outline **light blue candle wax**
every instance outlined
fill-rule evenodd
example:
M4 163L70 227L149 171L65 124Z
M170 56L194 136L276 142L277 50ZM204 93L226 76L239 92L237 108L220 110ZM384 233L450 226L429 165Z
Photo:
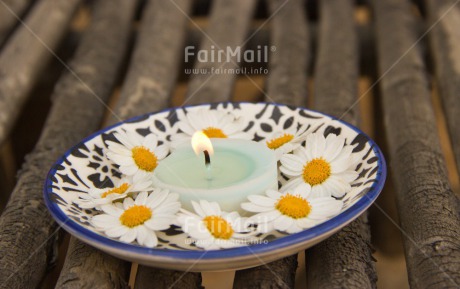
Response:
M210 167L206 166L203 153L196 155L190 144L184 144L172 152L170 156L160 162L154 173L153 181L155 186L168 189L172 192L179 193L182 206L188 210L192 210L191 201L205 200L218 202L224 211L241 211L240 203L247 201L247 196L253 194L262 194L268 189L277 189L277 162L274 152L261 143L246 140L226 139L210 139L214 148L214 153L210 158Z

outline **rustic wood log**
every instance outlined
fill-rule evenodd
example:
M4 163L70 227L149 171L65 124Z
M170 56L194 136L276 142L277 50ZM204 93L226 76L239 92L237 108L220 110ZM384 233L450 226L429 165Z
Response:
M206 52L208 56L207 61L197 61L194 68L200 71L196 74L192 73L186 100L184 104L195 104L212 101L215 102L230 100L236 75L233 71L239 67L238 60L236 55L230 57L229 61L227 61L226 53L218 62L219 49L225 52L230 48L232 52L237 49L241 49L241 55L244 51L244 46L255 4L255 0L236 0L232 1L220 0L216 0L212 4L209 27L206 32L200 47L186 48L185 52L186 56L185 61L187 61L187 52L198 54L198 49ZM213 54L215 59L211 60Z
M110 123L131 117L163 109L170 105L170 97L175 86L178 74L178 69L182 63L184 42L188 20L187 15L191 9L191 0L160 1L150 0L144 10L141 20L142 24L126 78L124 81L120 97L115 110L118 117L111 116Z
M460 121L460 102L458 99L460 92L460 54L457 52L460 51L460 37L459 30L454 28L460 26L460 6L458 2L454 1L437 1L427 0L429 21L433 27L429 35L436 74L448 126L453 150L456 158L457 169L460 170L460 129L457 128Z
M309 48L309 38L308 27L304 12L305 10L303 0L287 1L269 0L268 3L270 14L273 15L270 26L271 30L271 45L276 46L276 51L271 54L270 61L270 74L268 78L267 86L268 92L264 100L291 105L306 105L307 93L307 67L310 53ZM258 267L236 271L233 288L293 288L295 284L295 276L297 265L297 254L290 256Z
M356 125L359 121L359 108L357 104L358 64L359 64L358 43L355 24L353 18L354 3L350 0L327 0L320 2L320 21L317 60L315 64L315 85L314 108ZM377 279L370 244L370 231L367 222L367 212L342 230L325 241L306 251L307 282L309 288L375 288Z
M116 3L101 0L94 18L94 23L83 39L70 66L71 70L60 79L53 94L53 108L48 118L43 132L33 152L28 156L10 200L0 220L0 288L36 288L48 265L52 266L55 259L53 253L57 244L57 226L50 216L44 204L42 193L43 185L48 170L60 155L82 138L97 129L103 116L105 102L110 94L124 53L130 26L129 21L134 13L132 1L121 0ZM114 284L122 283L111 273L96 275L80 275L74 271L74 279L94 280L93 286L87 288L114 288ZM97 285L111 278L111 285L106 287ZM97 263L99 269L107 265L103 263ZM62 288L69 288L62 283Z
M453 194L448 182L446 169L436 129L436 122L431 102L425 67L414 35L414 15L410 13L410 1L390 0L374 1L374 14L376 18L376 32L383 107L394 180L396 185L397 202L404 241L409 280L412 288L451 288L458 287L460 283L460 206L458 198Z
M71 237L68 250L63 268L57 282L56 288L74 289L81 288L92 289L90 288L121 289L128 289L129 267L130 263L121 260L106 254L80 241L73 237Z
M320 1L320 13L321 17L318 30L318 44L314 74L315 78L314 97L314 108L332 115L355 125L359 124L359 106L357 106L358 68L359 59L358 42L353 16L353 12L354 6L353 1L347 0L343 1L333 0Z
M12 127L22 106L26 100L39 74L52 56L52 52L58 45L65 32L73 14L80 0L59 1L51 0L43 0L35 6L33 10L26 20L24 25L17 30L3 49L0 55L0 107L2 107L2 112L0 115L0 144L2 144Z
M81 46L82 58L77 58L74 62L77 67L85 67L88 71L97 75L104 74L106 70L110 69L110 74L105 78L99 79L92 79L91 85L97 85L99 81L104 81L108 84L103 92L103 100L98 106L102 108L106 108L105 102L109 96L120 65L126 52L131 24L138 1L127 1L119 0L115 2L99 1L94 9L93 23L91 29L83 40ZM61 272L56 288L128 288L127 284L129 272L129 263L108 255L71 237L65 263ZM105 40L99 45L94 44ZM100 112L97 117L100 121ZM114 62L108 66L109 61Z
M280 0L268 0L270 15L272 15L270 30L270 44L275 50L270 54L269 71L267 86L268 93L267 102L271 99L276 102L300 106L306 106L307 100L307 77L308 64L310 56L310 35L305 13L304 1L292 1L288 2Z
M161 110L168 107L170 98L176 82L177 71L181 63L183 52L183 46L186 32L187 16L190 12L192 4L191 0L180 0L170 1L157 0L148 2L142 17L142 25L135 48L126 79L123 85L119 101L115 110L117 117L112 116L109 121L113 123L120 119L124 119L149 112ZM135 288L150 288L154 283L156 288L197 288L201 286L201 274L197 273L163 270L140 265L136 277Z
M297 254L269 263L256 267L248 269L236 271L233 288L249 288L253 289L260 288L294 288L296 268L297 268Z
M5 0L0 3L0 47L4 43L16 25L18 21L17 16L21 17L34 0Z
M200 273L194 273L177 271L158 269L142 266L142 270L140 267L137 273L135 283L135 288L138 289L163 288L179 289L180 288L203 288L200 283L202 282Z

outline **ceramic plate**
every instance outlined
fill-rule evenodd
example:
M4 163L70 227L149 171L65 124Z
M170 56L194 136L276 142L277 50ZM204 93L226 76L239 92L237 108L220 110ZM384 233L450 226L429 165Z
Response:
M321 113L305 109L269 103L219 103L171 109L137 117L102 130L90 136L68 151L50 170L45 186L44 197L49 210L58 223L72 235L89 244L119 258L151 266L177 270L200 271L233 270L255 266L291 255L312 246L328 237L355 219L373 203L382 189L386 175L385 161L379 148L371 139L354 126ZM85 192L92 187L112 187L115 180L121 177L118 167L105 157L104 151L107 147L107 141L115 139L112 133L125 129L134 130L142 136L154 132L163 142L170 142L171 136L178 133L178 122L186 113L200 109L230 111L238 115L243 115L247 124L245 131L255 141L263 141L274 132L286 130L293 126L310 125L317 131L326 135L332 133L344 137L347 144L353 146L353 156L359 160L355 169L360 175L352 184L352 190L342 198L344 205L340 214L312 228L290 235L279 232L264 234L258 244L235 248L205 251L196 247L179 228L174 227L158 233L159 243L158 247L152 249L133 244L123 243L105 236L94 228L89 221L96 211L82 209L72 202L77 198L77 193ZM282 184L287 180L280 174L278 181Z

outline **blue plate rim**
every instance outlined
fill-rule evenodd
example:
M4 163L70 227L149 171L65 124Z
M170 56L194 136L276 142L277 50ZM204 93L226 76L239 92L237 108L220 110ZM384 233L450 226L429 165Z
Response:
M323 235L347 224L358 217L362 213L375 201L383 188L387 174L387 166L382 152L373 139L353 125L327 114L306 108L270 102L216 102L210 103L168 108L134 117L107 127L90 135L68 150L54 163L47 175L44 187L44 200L49 211L58 224L67 231L83 240L98 244L102 247L109 247L115 250L144 255L150 255L160 259L164 258L171 259L200 260L200 262L218 259L233 259L250 255L256 255L274 251L286 249L294 245L299 244ZM160 113L181 109L202 106L217 105L227 105L243 104L262 105L270 105L287 107L293 109L301 109L307 112L317 113L339 122L366 137L373 151L377 157L378 169L376 173L376 181L372 185L367 193L360 198L356 203L340 214L310 229L305 230L298 233L284 236L269 242L234 248L215 250L175 250L148 248L133 244L124 243L101 235L83 227L66 215L49 197L52 192L52 177L56 172L56 167L63 163L64 161L79 144L84 143L116 127Z

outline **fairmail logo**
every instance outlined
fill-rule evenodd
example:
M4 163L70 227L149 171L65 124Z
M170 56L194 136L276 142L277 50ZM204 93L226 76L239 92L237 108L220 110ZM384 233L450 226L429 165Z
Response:
M255 50L243 50L242 47L238 46L234 48L230 47L226 47L225 49L219 49L212 45L210 50L206 50L200 49L197 50L195 46L186 46L184 58L187 63L195 58L199 62L209 62L218 63L231 62L235 62L239 63L243 61L247 63L268 63L268 58L269 52L273 52L277 50L275 46L264 46L258 45Z

